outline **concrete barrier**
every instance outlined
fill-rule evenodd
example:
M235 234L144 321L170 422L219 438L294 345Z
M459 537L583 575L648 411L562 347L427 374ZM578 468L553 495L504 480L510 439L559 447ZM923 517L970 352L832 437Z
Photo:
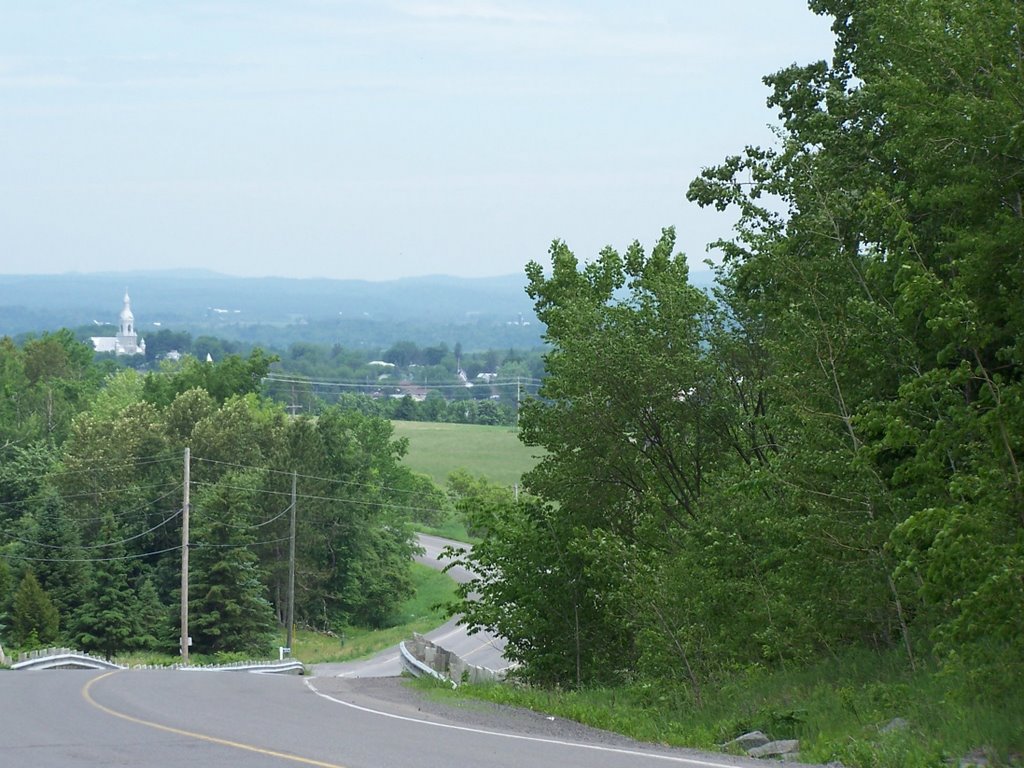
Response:
M454 653L436 644L419 634L414 634L413 640L400 643L400 652L404 668L415 676L431 675L438 679L449 681L454 686L464 682L474 683L493 682L504 679L505 672L470 664Z

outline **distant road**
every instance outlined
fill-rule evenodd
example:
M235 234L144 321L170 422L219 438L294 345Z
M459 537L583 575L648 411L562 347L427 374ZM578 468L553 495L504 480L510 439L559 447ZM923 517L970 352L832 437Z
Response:
M496 670L507 668L508 663L502 656L505 644L503 639L486 632L469 635L464 627L458 625L457 619L452 619L440 627L426 634L427 638L473 664ZM402 670L397 645L368 659L352 662L321 664L313 666L315 676L362 677L390 677L400 675ZM418 562L442 570L451 559L441 557L442 550L449 545L465 546L459 542L419 533L418 538L426 553L416 558ZM455 566L447 572L456 582L465 583L473 578L471 573L460 566Z

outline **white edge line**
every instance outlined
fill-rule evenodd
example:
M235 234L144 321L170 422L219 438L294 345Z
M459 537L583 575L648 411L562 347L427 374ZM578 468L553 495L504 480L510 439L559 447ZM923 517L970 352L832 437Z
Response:
M740 768L743 763L719 763L689 758L611 747L494 731L431 721L386 712L365 707L333 697L320 691L308 679L303 682L317 696L346 707L370 714L402 721L440 728L502 738L584 749L700 766L707 766L711 768Z

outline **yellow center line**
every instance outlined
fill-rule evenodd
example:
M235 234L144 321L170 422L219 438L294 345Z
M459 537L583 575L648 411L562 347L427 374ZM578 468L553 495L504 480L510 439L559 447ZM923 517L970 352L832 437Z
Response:
M92 697L90 689L97 682L118 672L112 671L90 680L83 688L81 693L86 702L92 706L112 716L134 723L142 725L162 731L210 743L216 744L296 763L323 768L346 768L339 764L320 761L291 754L274 751L243 743L185 730L141 719L109 708L99 703Z

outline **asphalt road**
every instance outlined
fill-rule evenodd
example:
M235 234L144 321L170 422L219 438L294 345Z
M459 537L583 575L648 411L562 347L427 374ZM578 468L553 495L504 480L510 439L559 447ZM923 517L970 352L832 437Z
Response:
M626 766L679 765L695 768L732 768L758 765L757 761L637 744L624 738L544 715L482 703L443 703L388 676L399 674L397 654L393 649L371 660L348 665L319 665L313 678L219 671L146 670L105 673L63 670L0 673L0 768L109 768L115 766L185 768L263 767L301 765L325 768L376 768L388 766L504 768L553 765L568 768L622 768ZM442 645L492 668L502 665L500 640L468 635L452 621L432 633ZM435 565L444 540L424 536L425 558ZM469 577L456 569L455 578Z
M424 711L407 701L390 701L361 692L352 681L232 672L151 670L102 673L67 671L7 672L0 675L0 766L15 768L109 768L113 766L156 766L199 768L310 766L325 768L375 768L393 766L504 768L555 765L570 768L618 768L626 766L679 765L730 768L755 762L633 744L609 735L535 715L492 716L491 721L467 725L465 719L449 712Z

